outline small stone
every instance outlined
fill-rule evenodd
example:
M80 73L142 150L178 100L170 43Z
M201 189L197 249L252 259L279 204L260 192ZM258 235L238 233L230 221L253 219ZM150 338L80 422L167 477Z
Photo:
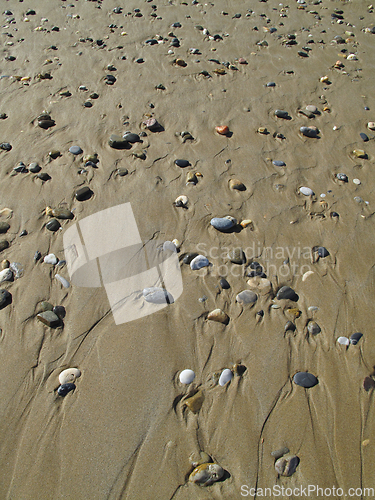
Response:
M285 162L280 160L275 160L271 163L273 163L273 165L280 167L286 166Z
M184 168L190 165L190 162L188 160L180 159L176 159L174 163L178 166L182 168Z
M157 304L171 304L175 302L172 296L166 289L158 287L151 287L143 289L143 296L146 302Z
M52 232L54 232L61 228L61 225L57 219L51 219L46 225L46 229Z
M204 395L203 393L200 389L197 393L190 397L185 400L184 403L189 409L192 413L198 413L202 406L204 399ZM195 467L201 464L196 463L198 464L194 465L193 463L194 468ZM205 459L203 463L207 463L207 459ZM210 458L208 455L206 456Z
M236 219L233 218L229 216L222 218L215 218L211 219L210 224L216 229L224 232L229 230L233 228L237 223Z
M365 142L368 142L369 140L368 136L364 133L360 133L360 134L361 139Z
M51 119L44 119L42 120L38 120L38 125L40 128L47 129L54 126L55 125L55 121Z
M39 312L53 311L53 305L47 301L43 301L39 304L38 311Z
M141 139L140 139L139 135L134 133L128 132L124 134L123 137L124 140L130 143L133 143L140 142Z
M60 319L56 314L51 311L46 311L38 314L37 315L37 319L49 327L53 328L57 327L61 324L61 320Z
M303 126L304 127L300 127L300 131L304 136L312 138L316 138L318 134L317 129L311 127L307 127Z
M88 186L84 186L76 191L75 196L78 201L85 201L89 199L93 196L93 192L91 190Z
M274 82L268 82L266 85L266 87L275 87L276 85L276 83Z
M5 142L0 144L0 149L7 151L10 151L12 148L11 144L7 142Z
M10 264L9 260L5 259L1 261L1 269L8 269L10 265Z
M129 147L129 145L128 141L117 135L113 134L110 137L108 142L109 146L115 149L125 149Z
M329 254L328 250L324 247L318 247L317 251L318 255L320 258L324 258L328 256L329 256Z
M313 190L312 189L308 187L303 186L299 188L300 193L306 196L313 196L314 194Z
M279 449L272 452L271 451L271 456L275 458L275 460L276 460L289 453L290 450L286 447L283 447Z
M187 65L187 64L183 59L179 58L175 60L175 64L181 67L186 67Z
M221 278L219 282L221 287L224 289L228 289L230 288L230 284L228 282L225 278Z
M56 274L55 277L62 285L64 288L68 288L70 287L70 283L63 277L59 274Z
M284 330L285 332L289 331L293 331L292 332L296 330L296 327L293 322L289 321L285 324Z
M41 173L38 173L36 177L40 179L45 182L46 181L50 180L51 178L51 177L48 173L44 172L39 172Z
M228 257L232 263L238 264L241 265L246 263L246 257L242 249L240 248L235 248L228 253Z
M295 472L298 465L300 461L298 457L296 456L292 456L284 457L286 456L283 457L278 459L275 464L275 468L278 474L284 476L288 477L290 476Z
M363 334L358 332L353 334L350 337L350 342L352 345L356 345L363 335Z
M280 110L276 110L275 113L274 113L276 117L287 119L290 118L288 112L286 111Z
M294 383L305 388L309 388L313 387L318 384L318 379L312 374L308 372L298 372L294 375L293 379Z
M51 215L57 218L62 220L73 219L74 215L73 214L69 209L65 208L61 208L57 207L59 208L53 208L51 211Z
M340 181L347 183L348 182L348 178L346 174L341 173L337 173L336 176L336 178Z
M3 250L8 248L9 246L9 241L5 240L0 240L0 251L4 251Z
M194 258L198 256L199 254L195 252L189 252L184 256L183 261L184 264L190 265L190 264Z
M375 387L375 383L374 379L369 376L366 376L363 383L363 386L366 391L368 391L374 388Z
M4 289L0 289L0 310L4 308L12 302L12 296L9 291Z
M81 371L77 368L70 368L63 370L59 375L59 383L62 385L69 383L74 383L76 379L80 377L81 375Z
M318 108L316 106L312 105L307 105L306 108L306 110L315 114L319 113L318 112Z
M355 157L360 158L366 159L367 157L367 155L364 150L358 149L356 149L352 152Z
M182 371L179 376L179 379L182 384L189 384L193 382L195 378L195 374L193 370L190 369L186 369Z
M187 208L188 201L188 197L184 195L180 195L180 196L176 198L175 202L174 202L176 207L180 207Z
M215 309L208 314L207 319L211 321L219 322L227 325L229 322L229 317L225 312L220 309Z
M69 152L74 155L77 155L83 153L82 148L81 150L80 146L72 146L69 148Z
M222 126L217 126L215 127L215 131L220 135L227 135L229 132L229 127L225 125L220 125Z
M61 155L60 151L56 150L51 150L48 154L51 159L56 159L61 156Z
M0 233L5 233L9 230L10 226L7 222L5 222L1 221L0 224Z
M67 384L62 384L58 389L57 391L60 396L65 397L68 393L72 391L76 388L75 384L71 383L65 383Z
M218 382L220 386L223 386L233 379L233 372L229 369L224 369L221 374Z
M257 130L258 133L265 135L269 132L268 131L266 127L259 127Z
M223 477L224 473L224 469L217 464L213 463L208 463L197 466L189 476L189 481L195 483L199 484L202 486L208 486L219 480Z
M375 122L368 122L367 127L371 130L375 130Z
M310 335L316 335L320 333L321 331L321 329L318 324L314 321L310 321L308 324L307 329Z
M206 256L200 255L198 255L192 259L190 263L190 268L193 270L198 270L204 267L205 267L209 266L209 261Z
M64 307L62 306L54 306L53 308L53 312L62 320L65 316L66 315L66 311Z
M148 130L153 131L158 131L156 130L160 129L160 125L155 118L149 118L151 119L144 120L143 123Z
M191 184L196 185L198 183L198 179L195 173L193 172L189 172L187 175L186 180L186 184Z
M260 295L266 295L272 291L272 286L270 280L261 276L262 275L257 275L259 276L254 276L248 279L247 282L248 286L252 289L256 290Z
M254 304L257 300L258 298L257 294L250 290L245 290L241 292L236 296L236 302L243 304Z
M48 264L55 265L57 264L58 260L56 256L52 253L50 253L44 257L43 262Z
M296 302L299 300L299 297L291 287L287 286L282 286L278 291L276 297L279 300L290 300Z
M41 168L36 162L31 162L33 163L30 163L29 167L29 171L33 173L37 173L40 172Z
M347 337L341 336L337 339L337 341L339 344L348 346L350 344L350 340Z
M229 181L229 185L230 189L235 190L242 191L246 190L246 188L244 184L240 181L236 179L232 179Z

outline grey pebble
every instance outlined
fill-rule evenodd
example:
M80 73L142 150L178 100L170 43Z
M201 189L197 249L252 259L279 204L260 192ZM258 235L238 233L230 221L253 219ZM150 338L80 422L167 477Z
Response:
M152 287L148 288L143 289L143 296L146 301L151 303L160 304L171 304L175 301L174 300L171 294L166 290L162 288L158 287Z
M232 263L238 264L241 265L245 263L246 263L246 258L245 254L241 248L234 248L236 249L232 249L228 254L228 257Z
M48 310L37 314L37 319L41 322L49 327L54 328L60 326L61 322L60 318L52 311Z
M211 225L216 229L220 231L227 231L233 228L237 223L238 222L234 220L236 219L220 218L212 218L210 222Z
M350 342L352 345L356 345L360 339L363 335L362 333L358 332L356 332L350 336Z
M57 391L57 392L60 396L65 397L68 393L72 391L76 388L75 384L71 383L68 383L60 385Z
M275 458L275 460L276 460L282 457L282 456L288 454L290 450L286 447L283 447L279 449L272 452L271 451L271 456Z
M2 309L6 307L7 305L11 303L12 299L12 297L9 291L4 289L0 289L0 309Z
M69 152L74 155L77 155L82 153L83 152L81 148L79 147L81 146L72 146L69 148Z
M46 225L46 229L52 232L54 232L60 229L61 225L57 219L51 219Z
M277 116L277 117L286 119L290 118L288 112L286 111L280 110L276 110L275 112L275 116Z
M318 384L318 379L312 374L308 372L298 372L294 375L293 379L294 383L305 388L309 388L313 387Z
M130 143L133 143L140 142L140 138L138 134L133 133L129 132L128 132L123 135L123 139Z
M291 287L287 286L284 286L279 289L277 293L276 298L280 300L291 300L295 302L299 301L299 297L296 293Z
M272 163L276 166L280 167L285 166L286 166L285 162L280 160L274 160Z
M316 335L320 333L321 331L321 329L319 325L314 321L310 321L308 324L307 329L310 335Z

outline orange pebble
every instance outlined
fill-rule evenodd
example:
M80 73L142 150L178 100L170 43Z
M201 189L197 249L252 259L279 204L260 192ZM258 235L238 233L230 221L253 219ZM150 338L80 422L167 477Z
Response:
M222 126L216 126L215 129L218 134L222 135L226 135L229 131L229 127L225 125L220 125Z

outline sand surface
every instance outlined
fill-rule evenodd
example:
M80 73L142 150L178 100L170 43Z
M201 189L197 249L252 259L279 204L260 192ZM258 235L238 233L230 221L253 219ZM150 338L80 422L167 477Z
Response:
M247 488L265 488L316 485L322 488L343 488L343 498L349 488L375 488L373 390L365 391L363 381L375 365L374 184L374 132L366 128L369 121L375 121L375 35L364 30L373 26L375 16L366 0L309 2L303 7L293 0L283 6L278 0L195 3L175 1L116 1L0 0L1 12L11 9L13 16L1 15L0 111L8 116L0 122L0 142L10 142L11 151L0 150L0 198L1 220L11 226L3 238L11 244L0 257L23 265L23 277L0 285L12 294L12 303L0 310L0 498L5 500L177 500L240 499ZM42 260L49 252L64 260L63 234L72 224L99 211L130 201L142 240L179 240L183 294L172 304L151 315L116 326L104 288L63 287L54 277L56 272L70 280L66 267L56 269ZM259 295L254 306L237 304L235 295L248 288L244 265L230 264L227 251L239 246L245 251L247 262L259 261L272 285L272 292ZM227 473L221 481L206 487L189 483L191 452L206 451ZM278 477L271 452L284 445L301 460L292 477ZM66 307L62 327L49 328L37 320L41 300ZM56 232L47 231L45 207L68 207L75 215ZM57 394L59 372L71 366L82 370L74 391L63 397ZM109 136L126 132L146 132L142 142L122 151L108 146ZM210 225L211 218L229 216L253 222L242 230L223 234ZM187 252L204 253L212 265L197 272L181 261ZM238 363L247 369L222 388L217 382L217 373ZM293 383L293 375L306 370L318 377L319 384L307 390ZM43 182L35 173L13 171L21 160L27 166L36 161L52 179ZM98 153L98 168L84 167L82 156L69 153L71 145L79 145L85 154ZM297 303L274 298L282 285L290 285L300 297ZM195 414L183 402L200 388L204 397L201 409ZM209 312L220 307L231 318L228 325L206 320ZM192 385L181 385L178 375L186 367L197 374ZM46 130L37 126L37 116L48 112L56 125ZM151 115L164 127L161 132L150 132L141 125ZM338 345L337 337L364 333L357 345ZM95 193L88 201L76 201L75 191L86 185ZM300 126L318 126L318 139L299 134ZM229 179L238 179L247 187L243 192L228 189ZM312 104L320 111L313 119L297 112ZM307 324L314 319L322 329L318 335L308 335ZM330 256L316 260L311 249L322 245ZM187 209L172 204L180 194L189 197ZM199 172L197 185L186 185L187 172ZM228 125L231 133L225 137L214 132L217 125ZM344 11L342 24L330 17L335 9ZM191 166L182 169L173 163L177 158L189 160ZM310 187L316 195L307 197L298 192L301 186ZM290 120L275 117L276 109L289 111ZM158 34L165 39L153 46L144 43ZM287 34L294 34L298 45L286 46ZM354 149L365 149L366 159L353 157ZM171 32L180 40L180 47L170 47ZM219 285L221 275L232 285L225 291ZM296 331L283 329L288 320L294 320ZM107 73L117 77L113 86L105 83ZM337 181L336 173L346 173L349 182ZM194 139L183 141L180 132L188 131ZM311 48L306 58L297 54L303 47ZM60 150L61 156L51 161L51 150ZM133 157L133 151L145 152L145 159ZM187 62L184 68L172 62L179 58ZM333 68L338 59L345 65L341 70ZM359 133L365 132L370 140L364 144ZM268 134L257 133L258 127L267 127ZM343 36L343 44L333 42L335 36ZM273 160L282 160L286 166L274 166ZM367 492L354 498L373 498ZM38 249L43 258L33 262ZM295 320L289 309L299 309ZM37 77L49 71L51 79ZM298 498L294 493L278 498ZM345 59L352 52L358 60ZM31 7L37 14L25 15ZM120 5L122 14L112 13ZM125 167L129 174L117 175Z

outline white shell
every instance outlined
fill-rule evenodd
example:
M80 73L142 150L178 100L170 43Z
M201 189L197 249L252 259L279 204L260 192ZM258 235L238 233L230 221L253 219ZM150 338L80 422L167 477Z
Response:
M0 283L7 281L11 281L13 277L13 273L11 269L7 268L0 272Z
M347 60L358 60L357 56L354 54L350 54L347 58Z
M312 271L308 271L304 273L302 277L302 281L304 281L311 275L315 273Z
M179 379L182 384L188 384L192 383L195 378L195 374L193 370L189 369L186 369L182 371L179 376Z
M310 196L314 195L314 193L312 189L308 187L303 186L299 188L300 193L306 196Z
M356 178L354 180L353 178L353 183L357 185L360 185L361 183L360 179Z
M375 130L375 122L368 122L367 127L371 130Z
M233 378L233 372L229 369L224 369L220 376L219 381L219 385L222 386L223 386Z
M59 375L59 383L62 385L68 383L72 383L78 378L81 376L81 372L79 369L75 368L70 368L63 370Z
M349 345L350 341L347 337L342 336L337 339L337 342L343 345Z
M69 288L70 286L70 284L65 278L58 274L56 274L55 277L63 286L65 288Z
M56 256L52 253L50 254L49 254L44 257L44 261L45 263L54 265L57 264L58 260Z
M179 240L177 239L173 239L172 242L176 247L177 251L180 248L181 244Z
M176 205L179 201L183 206L186 206L188 203L188 197L185 195L180 195L180 196L176 198L175 203Z

